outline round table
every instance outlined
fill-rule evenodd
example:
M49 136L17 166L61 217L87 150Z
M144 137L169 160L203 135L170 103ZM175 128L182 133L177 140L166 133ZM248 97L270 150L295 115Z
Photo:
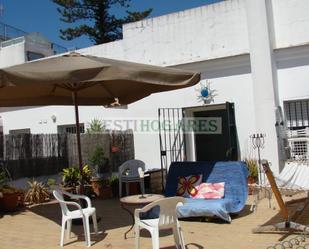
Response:
M142 195L138 194L140 195L133 195L120 198L120 201L121 207L129 213L132 219L132 224L128 231L125 232L124 237L126 240L127 238L127 234L133 229L134 225L134 215L130 207L135 207L137 208L142 207L159 199L164 198L164 196L163 195L155 194L146 194Z

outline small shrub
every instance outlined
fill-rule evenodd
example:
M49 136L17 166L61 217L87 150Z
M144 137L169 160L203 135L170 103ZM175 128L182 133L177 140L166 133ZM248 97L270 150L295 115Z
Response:
M0 165L0 189L4 187L7 187L7 185L10 180L10 174L6 167L4 165Z
M3 170L1 170L0 173L0 188L1 188L7 184L8 179L5 171Z
M22 190L8 185L4 185L0 190L1 193L6 194L20 193L24 192Z
M29 190L27 192L25 197L25 201L31 204L38 204L44 202L49 198L50 194L48 188L41 182L37 182L39 181L31 180L33 181L28 181L28 183L30 186Z
M64 187L70 187L75 188L79 185L80 181L80 173L78 168L74 167L67 167L69 168L64 168L61 173L62 179L62 183Z
M107 130L106 129L106 128L103 122L103 121L100 120L95 118L96 119L91 120L91 122L89 124L89 128L87 128L86 132L89 134L98 133L102 133Z
M89 157L89 159L88 159L90 164L93 168L94 169L94 173L97 175L104 170L104 169L107 165L108 161L108 158L105 157L104 149L101 147L97 147L94 151Z
M50 178L47 180L47 184L49 187L57 185L56 180L52 178Z
M87 165L86 164L83 168L82 176L84 181L84 183L89 184L90 184L91 176L92 178L92 172L89 166Z
M252 159L246 158L245 161L247 165L249 173L249 176L253 178L256 182L258 179L258 163L256 159Z
M109 180L110 183L109 183L112 189L113 195L115 197L117 197L119 194L119 181L118 177L114 175L115 176L111 176Z
M82 174L80 171L77 167L70 167L63 169L61 173L62 179L62 183L64 187L71 188L75 188L80 185L81 179L82 177L84 181L84 184L90 184L91 176L92 176L92 172L88 165L86 165L83 167Z
M100 183L103 188L105 188L110 187L110 183L109 178L105 178L101 179Z

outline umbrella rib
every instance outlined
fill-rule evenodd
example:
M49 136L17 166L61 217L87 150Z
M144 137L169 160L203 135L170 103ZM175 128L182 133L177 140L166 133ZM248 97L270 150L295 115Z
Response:
M74 89L78 90L77 91L92 87L96 85L97 84L99 83L91 83L91 84L86 82L84 83L88 83L82 86L80 86Z
M71 84L55 84L53 89L52 90L53 93L57 87L67 90L72 91L79 91L84 89L89 88L99 83L92 83L92 84L85 82L79 82L84 85L80 86L74 86L75 83ZM88 84L83 84L83 83L87 83Z
M93 82L92 84L88 83L87 85L85 84L81 86L76 87L74 83L56 84L53 87L51 91L51 95L52 94L55 92L56 88L61 88L70 91L78 92L79 91L93 86L98 84L98 85L102 87L107 94L113 99L116 101L110 104L113 105L120 105L119 100L119 98L112 93L107 87L101 84ZM85 82L80 82L83 83L87 83Z
M119 101L119 97L114 95L107 87L101 84L99 84L110 96L110 97L114 99L114 102L112 102L108 105L106 106L119 106L121 105Z
M51 91L52 95L54 93L57 87L57 85L54 85Z
M110 96L111 97L115 99L116 98L118 97L116 96L105 86L101 84L100 85Z
M53 90L52 91L53 93L56 89L57 88L61 88L66 90L70 90L71 91L75 89L71 87L70 84L65 84L59 85L61 84L55 84Z

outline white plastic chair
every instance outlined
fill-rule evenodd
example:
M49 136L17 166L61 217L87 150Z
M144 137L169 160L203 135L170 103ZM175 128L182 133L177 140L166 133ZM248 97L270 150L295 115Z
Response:
M146 229L150 232L152 239L152 249L159 249L159 230L164 229L172 229L174 237L175 243L177 249L185 249L184 237L177 217L176 210L177 206L186 203L185 199L182 197L171 197L167 198L163 198L153 202L140 209L135 209L135 237L136 249L140 249L140 229L142 228ZM159 218L153 219L140 219L140 214L146 212L155 207L156 206L160 206L160 211Z
M126 183L126 195L128 195L129 191L129 183L132 182L139 182L142 194L146 193L145 192L144 181L144 177L140 177L139 167L140 169L141 167L142 171L145 171L145 164L142 160L129 160L123 163L119 168L118 174L119 184L119 197L122 197L122 183Z
M91 246L90 235L89 218L91 215L96 235L98 235L98 229L96 215L96 211L95 207L92 207L90 199L87 196L81 195L72 194L65 191L53 190L53 194L60 204L62 212L62 223L61 234L60 245L63 246L64 240L65 227L67 223L67 235L69 238L71 234L72 220L75 219L82 219L83 223L84 232L87 246L89 247ZM68 196L72 199L82 199L86 200L87 204L87 208L82 208L78 203L71 201L64 201L63 194ZM68 209L68 205L74 206L78 209L71 211Z

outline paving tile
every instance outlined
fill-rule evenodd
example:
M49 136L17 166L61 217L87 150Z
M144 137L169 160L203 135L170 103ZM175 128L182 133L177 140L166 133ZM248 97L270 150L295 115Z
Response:
M276 222L281 220L276 203L272 201L273 208L269 208L267 200L262 200L259 205L257 212L253 213L249 211L252 197L250 197L247 205L241 213L233 218L232 223L228 224L217 219L209 219L208 221L192 220L180 221L184 231L185 241L188 249L259 249L265 248L276 243L283 234L254 234L250 231L259 225L269 222ZM58 204L54 202L30 207L20 212L8 214L0 214L0 249L59 249L61 212ZM111 199L109 200L94 200L93 204L97 209L97 215L102 219L99 223L99 228L103 233L97 236L92 234L92 248L108 249L135 248L133 232L129 232L127 241L124 238L124 233L129 227L131 223L131 219L125 211L121 209L118 199ZM73 226L72 230L74 237L65 241L65 249L74 249L85 248L85 243L83 235L82 226ZM160 239L160 248L169 249L173 249L173 236L167 232L162 232ZM146 231L142 233L141 244L142 249L151 248L151 239ZM309 206L299 219L305 224L309 224ZM300 206L301 202L296 202L288 206L292 213ZM300 195L295 197L284 197L287 201L292 199L305 197ZM296 236L291 234L290 238Z

